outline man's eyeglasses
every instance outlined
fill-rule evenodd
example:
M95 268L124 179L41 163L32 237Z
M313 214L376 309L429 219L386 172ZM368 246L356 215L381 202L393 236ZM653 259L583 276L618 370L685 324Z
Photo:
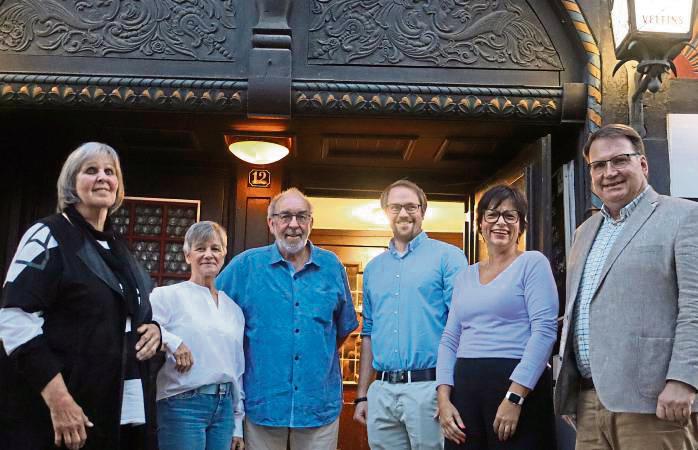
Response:
M486 209L483 218L485 222L493 224L498 222L499 218L503 216L505 223L510 224L514 224L518 223L520 218L518 211L514 210L510 210L500 211L492 209Z
M592 173L601 173L605 171L607 163L610 163L613 169L622 169L628 166L630 162L632 156L639 156L639 153L627 153L618 155L608 160L600 160L591 162L587 164L587 165Z
M391 213L396 214L400 213L403 207L407 213L411 214L416 212L420 209L421 205L419 204L408 203L404 204L395 203L387 204L387 208Z
M272 214L272 216L278 219L282 224L286 225L291 223L294 217L299 225L305 225L309 223L311 218L311 214L305 212L297 213L289 213L284 212L280 213Z

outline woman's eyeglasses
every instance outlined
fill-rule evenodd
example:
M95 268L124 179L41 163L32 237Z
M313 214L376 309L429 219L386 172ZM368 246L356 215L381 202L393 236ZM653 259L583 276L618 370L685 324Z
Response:
M497 222L501 216L507 224L514 224L518 223L520 218L518 211L514 210L510 210L500 211L492 209L486 209L483 218L485 222L493 224Z

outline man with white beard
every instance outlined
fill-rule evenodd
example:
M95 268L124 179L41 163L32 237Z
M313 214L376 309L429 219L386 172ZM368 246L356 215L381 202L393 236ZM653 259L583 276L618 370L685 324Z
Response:
M312 227L312 205L298 189L290 188L273 198L268 208L268 226L275 239L272 245L248 250L236 256L217 278L217 286L239 305L245 315L245 331L244 348L246 369L243 380L245 394L246 418L244 429L246 447L255 450L286 450L288 441L291 450L336 450L339 420L342 403L342 385L339 367L338 350L346 338L358 325L345 269L334 253L316 247L308 240Z

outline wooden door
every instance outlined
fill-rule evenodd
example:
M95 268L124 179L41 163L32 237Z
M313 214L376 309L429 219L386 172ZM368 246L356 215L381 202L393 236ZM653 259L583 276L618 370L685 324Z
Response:
M538 250L550 258L551 254L551 216L550 212L551 198L551 155L550 151L551 137L547 135L532 142L525 144L515 159L507 164L490 179L476 190L470 197L472 220L469 228L470 242L469 254L471 263L477 262L486 256L486 248L481 236L477 231L475 212L478 202L486 190L498 184L506 184L517 188L526 194L528 201L528 227L519 243L520 249Z

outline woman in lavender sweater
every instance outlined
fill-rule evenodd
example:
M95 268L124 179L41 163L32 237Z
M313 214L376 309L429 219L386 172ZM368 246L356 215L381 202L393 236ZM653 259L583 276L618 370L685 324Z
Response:
M558 294L548 260L538 251L520 252L517 243L525 229L527 204L524 194L514 188L502 185L493 187L484 194L477 208L478 227L487 245L488 258L470 266L460 274L455 282L449 316L439 347L437 373L439 418L446 440L445 449L490 450L552 450L556 448L550 371L547 364L557 335Z

